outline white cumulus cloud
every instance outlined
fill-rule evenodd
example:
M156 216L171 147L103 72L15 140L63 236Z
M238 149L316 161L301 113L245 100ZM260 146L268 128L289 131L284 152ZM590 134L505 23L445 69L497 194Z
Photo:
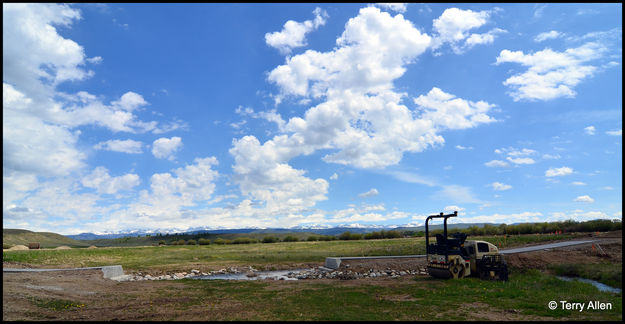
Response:
M567 49L563 52L558 52L548 48L534 53L526 54L522 51L511 51L506 49L502 50L496 60L495 64L510 63L518 63L528 68L524 73L514 75L505 80L503 84L511 88L510 94L514 101L527 100L531 101L540 100L550 100L562 97L574 98L576 93L573 89L584 79L590 77L597 71L597 67L586 63L602 58L608 49L598 42L589 42L579 47Z
M573 200L576 202L581 202L590 203L594 202L594 199L587 195L581 195L583 196L579 196Z
M553 39L558 38L563 36L563 34L557 31L553 30L551 30L551 31L538 34L534 39L535 42L542 42L549 39Z
M182 141L180 137L175 136L171 138L160 138L154 141L152 145L152 153L156 158L173 160L175 152L179 150L182 146Z
M379 194L378 190L374 188L373 188L368 191L360 194L358 196L361 198L366 198L376 196Z
M545 174L546 177L563 176L568 175L573 173L573 169L572 169L568 167L562 167L560 168L551 168L546 171Z
M595 135L595 131L596 131L595 127L591 125L592 126L585 127L584 130L586 134L591 135Z
M513 187L510 185L498 182L492 182L494 183L490 184L494 190L498 191L502 191L511 189Z
M282 30L278 32L266 33L265 36L265 40L268 45L277 49L283 54L289 54L293 48L302 47L307 45L305 38L306 34L324 25L328 16L327 12L317 7L313 12L315 16L314 20L307 20L302 23L291 20L287 21L284 25Z
M94 148L98 150L104 150L134 154L139 154L143 152L142 150L143 144L142 142L128 139L129 140L110 140L97 143Z

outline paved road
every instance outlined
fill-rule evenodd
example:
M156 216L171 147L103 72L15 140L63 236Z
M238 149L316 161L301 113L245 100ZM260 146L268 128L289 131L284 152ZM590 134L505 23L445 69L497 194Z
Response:
M580 241L569 241L553 243L527 247L503 250L500 251L501 254L511 254L522 253L541 250L570 246L574 245L585 244L595 242L595 240L582 240Z
M534 246L511 249L504 250L500 250L500 254L509 254L524 253L529 252L549 249L590 243L595 241L593 240L579 240L577 241L568 241L555 243L545 244ZM419 258L426 257L426 255L408 255L404 256L383 256L361 257L327 257L324 266L328 268L335 269L340 266L341 261L346 260L371 259L382 259L405 258Z
M3 268L3 272L37 272L58 271L64 271L87 270L102 270L104 278L109 278L116 277L124 275L123 269L121 265L114 265L112 266L91 267L81 268L76 268L54 269L23 269L7 268Z

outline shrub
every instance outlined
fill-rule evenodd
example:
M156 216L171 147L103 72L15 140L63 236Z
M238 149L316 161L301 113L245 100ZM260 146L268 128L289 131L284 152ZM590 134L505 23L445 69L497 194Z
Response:
M239 237L241 238L236 238L233 242L232 240L232 244L249 244L254 242L254 240L249 238L243 237Z
M158 242L158 245L166 245L166 242L163 240L162 240Z
M189 240L185 243L188 245L196 245L196 241L192 239Z
M262 243L274 243L279 241L278 238L270 236L267 236L263 238Z
M363 238L363 234L351 233L348 231L339 235L338 239L341 240L359 240Z
M307 240L308 241L317 241L320 239L316 236L312 235L308 237Z
M226 244L226 240L225 240L222 238L218 238L213 241L214 245L215 244L221 245Z
M296 237L289 235L287 236L282 240L285 242L296 242L300 240Z
M208 245L210 244L210 240L209 239L201 238L198 241L199 245Z
M174 241L174 245L184 245L186 243L185 240L181 239L179 240L175 242Z

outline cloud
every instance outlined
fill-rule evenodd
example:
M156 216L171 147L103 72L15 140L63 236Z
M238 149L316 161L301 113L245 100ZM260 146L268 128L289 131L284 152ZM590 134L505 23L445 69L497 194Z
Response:
M496 34L507 32L504 30L496 28L486 33L480 34L469 34L470 30L478 28L486 24L492 13L497 10L476 12L471 10L464 10L456 8L447 8L441 15L441 16L433 21L433 31L435 34L432 41L432 49L436 50L446 43L450 45L455 54L461 54L466 50L478 44L488 44L493 42Z
M529 68L524 73L513 75L502 83L512 89L510 95L514 101L526 100L530 101L543 100L550 100L562 97L573 98L576 94L573 88L584 79L591 76L598 71L597 67L592 65L585 65L585 63L602 58L607 51L606 47L596 42L589 42L579 47L567 49L563 52L554 51L548 48L531 54L526 54L521 51L502 50L496 60L495 64L510 63L518 63Z
M488 167L507 167L508 165L508 163L504 161L498 160L492 160L483 164Z
M539 153L534 150L525 148L519 149L521 150L511 147L507 148L495 149L495 153L499 154L503 154L507 155L506 160L512 163L517 164L534 164L535 160L529 157L531 155L535 155ZM492 162L497 160L491 161L493 166L505 166L498 162Z
M139 141L129 140L110 140L97 143L94 148L98 150L104 150L134 154L138 154L143 153L142 149L143 143Z
M613 136L622 136L622 129L618 129L620 130L614 130L604 132L608 135Z
M586 183L579 181L575 181L571 183L574 185L579 186L585 186L586 184Z
M324 25L328 16L327 12L318 7L313 12L315 16L314 20L307 20L301 23L290 20L285 23L282 30L279 32L265 33L265 40L268 45L279 50L281 54L289 54L293 48L302 47L307 45L305 37L306 34Z
M557 31L553 30L551 30L551 31L538 34L534 39L535 42L542 42L549 39L553 39L561 37L563 37L563 34Z
M546 171L545 174L546 177L563 176L568 175L573 173L573 169L572 169L568 167L562 167L560 168L551 168Z
M433 198L444 200L449 200L456 203L482 203L482 201L475 197L475 195L469 187L458 185L447 185L442 187L444 188L433 195Z
M423 34L401 15L395 17L374 7L361 8L358 16L349 20L342 35L337 40L337 47L329 52L322 53L310 50L286 59L286 63L275 68L268 74L268 80L276 84L281 91L278 97L293 96L311 97L321 100L319 104L307 110L303 117L292 117L284 127L284 135L274 138L274 143L279 138L284 150L292 150L289 155L309 154L320 149L338 150L323 156L323 161L354 166L361 168L380 168L398 163L405 152L420 152L431 146L442 144L444 140L436 131L448 129L460 129L494 121L487 113L494 106L482 101L474 102L458 98L435 87L429 93L416 99L421 115L416 115L407 107L401 104L402 95L393 91L393 81L404 74L405 66L426 50L430 43L430 37Z
M466 147L459 145L454 146L457 148L455 149L462 150L469 150L474 148L472 147Z
M379 194L378 190L374 188L373 188L368 191L364 193L359 194L358 196L361 198L366 198L376 196Z
M573 200L576 202L581 202L590 203L594 202L594 199L587 195L582 195L584 196L579 196L575 199Z
M579 221L586 221L598 219L611 219L606 213L598 211L592 211L586 212L582 210L572 210L574 211L560 212L555 212L551 213L551 217L553 221L564 221L572 219Z
M185 212L184 207L191 207L210 200L215 189L215 182L220 174L211 168L219 163L215 157L195 158L193 163L169 172L153 174L150 179L150 190L141 190L138 201L131 204L126 208L111 215L111 219L118 219L123 223L116 226L134 227L156 226L161 225L179 228L181 219L186 219L185 215L194 218ZM188 228L186 223L183 227Z
M335 173L333 173L330 177L329 179L332 180L336 180L338 179L338 175Z
M515 158L507 157L506 159L511 162L515 164L533 164L536 162L531 158L526 158L528 157L522 158Z
M595 127L593 126L589 126L584 128L585 133L589 135L595 135Z
M493 183L489 185L492 186L494 190L499 191L503 191L508 190L512 188L512 186L498 182L493 182Z
M468 216L463 218L463 222L472 223L501 223L512 224L516 223L539 222L544 222L544 218L542 213L538 212L520 212L522 213L504 214L500 214L498 213L490 215Z
M405 13L407 9L407 3L377 3L374 5L380 8L389 10L394 11L400 13Z
M93 172L82 178L82 184L83 186L96 189L99 194L114 194L122 190L129 190L140 184L139 176L135 174L127 174L117 177L112 177L108 174L108 170L106 168L99 166L94 169Z
M560 159L561 157L561 156L557 154L555 155L547 154L543 154L542 157L544 159Z
M174 158L174 153L180 149L182 145L182 141L180 137L173 137L171 138L160 138L154 141L152 145L152 152L155 157L160 159L164 159L173 160Z
M100 56L95 56L97 57L87 58L86 61L92 64L100 64L103 60L104 59Z

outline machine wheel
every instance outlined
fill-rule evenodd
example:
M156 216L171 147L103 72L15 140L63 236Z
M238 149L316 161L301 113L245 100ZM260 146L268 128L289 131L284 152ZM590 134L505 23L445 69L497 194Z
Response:
M463 265L458 263L458 264L453 265L450 270L454 279L456 279L463 278L464 276L465 270Z
M486 269L480 268L478 270L479 276L481 280L485 280L489 279L490 275L489 276L489 271L484 270Z
M508 269L506 265L504 265L502 270L498 273L499 279L504 281L508 281Z

